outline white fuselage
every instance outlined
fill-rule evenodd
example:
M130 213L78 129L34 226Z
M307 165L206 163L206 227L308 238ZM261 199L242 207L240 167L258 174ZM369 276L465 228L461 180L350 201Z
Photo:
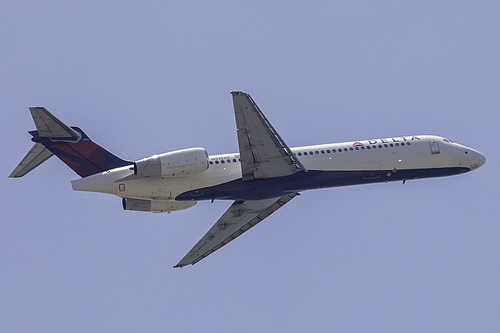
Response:
M72 181L73 190L101 192L113 194L126 198L157 200L194 200L219 199L244 200L247 192L258 198L262 197L274 197L290 192L317 188L440 176L456 174L469 171L479 167L485 162L484 156L475 150L438 136L419 135L318 145L291 148L294 154L308 170L300 177L260 181L247 189L240 184L248 185L248 181L241 181L242 176L239 154L233 153L209 156L209 166L207 170L197 174L175 177L135 177L132 166L118 168ZM263 192L255 191L258 185L267 186ZM238 190L231 190L232 186Z

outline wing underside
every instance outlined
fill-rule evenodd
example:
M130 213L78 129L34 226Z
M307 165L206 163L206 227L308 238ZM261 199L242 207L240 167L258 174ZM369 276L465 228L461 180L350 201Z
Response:
M186 255L175 267L181 267L196 263L219 249L244 233L259 223L299 194L293 193L282 197L253 201L235 201L208 232L202 238Z
M288 176L298 172L307 172L306 168L294 154L270 123L258 107L249 94L239 91L232 92L237 129L242 175L243 181L251 181L257 179L280 177ZM181 267L196 263L235 239L266 218L275 211L299 194L293 193L280 197L251 201L235 201L215 224L175 267Z
M250 180L262 178L267 178L287 176L300 171L308 171L293 153L264 115L248 93L232 91L236 122L242 172L242 176L243 180Z

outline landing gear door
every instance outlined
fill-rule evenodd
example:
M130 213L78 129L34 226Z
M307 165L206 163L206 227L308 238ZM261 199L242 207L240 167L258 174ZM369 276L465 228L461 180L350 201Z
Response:
M432 155L433 154L440 154L439 144L438 144L437 140L429 140L430 147Z

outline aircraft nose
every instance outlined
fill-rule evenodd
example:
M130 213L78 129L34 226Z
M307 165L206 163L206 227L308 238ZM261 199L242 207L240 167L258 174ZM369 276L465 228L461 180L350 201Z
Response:
M477 154L478 154L477 158L477 162L479 166L477 167L480 167L484 165L486 161L486 157L482 154L478 152Z
M472 149L466 149L465 154L469 156L468 157L469 166L471 170L474 170L484 165L486 161L486 160L485 156L479 152Z

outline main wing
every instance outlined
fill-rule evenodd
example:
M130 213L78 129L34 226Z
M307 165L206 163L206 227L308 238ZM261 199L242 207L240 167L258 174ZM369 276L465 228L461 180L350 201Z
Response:
M243 180L251 180L261 178L269 178L287 176L300 171L308 171L297 158L269 122L248 93L237 91L232 92L236 121L242 173Z
M230 242L263 220L299 194L294 193L278 198L274 198L255 201L235 201L215 224L175 267L182 267L190 264L194 264L206 257Z

